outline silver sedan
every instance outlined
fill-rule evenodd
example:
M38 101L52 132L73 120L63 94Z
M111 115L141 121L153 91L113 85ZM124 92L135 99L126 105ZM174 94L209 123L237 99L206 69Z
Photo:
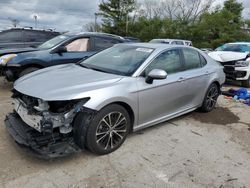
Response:
M225 80L225 76L223 72L223 67L209 57L204 52L192 47L142 43L120 44L99 53L77 64L60 65L40 70L20 78L14 85L14 112L8 115L5 122L10 133L18 143L24 145L41 154L52 157L69 153L76 148L82 149L87 148L96 154L107 154L119 148L125 140L129 132L139 130L168 120L192 111L198 109L205 112L209 112L215 107L217 99L220 93L220 89ZM29 131L29 136L25 139L20 139L17 135L26 135ZM22 131L18 130L20 126L22 127Z

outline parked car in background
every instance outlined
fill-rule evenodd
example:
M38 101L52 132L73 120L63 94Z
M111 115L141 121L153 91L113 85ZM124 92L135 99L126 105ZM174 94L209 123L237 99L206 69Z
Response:
M250 87L250 42L236 42L234 43L228 43L221 46L217 48L214 52L208 53L209 56L215 60L221 63L224 67L224 71L226 74L226 78L230 80L236 80L241 82L244 87Z
M36 47L48 40L57 36L61 33L50 30L41 30L29 28L13 28L11 29L5 30L0 32L0 49L15 48L16 48Z
M215 51L211 48L200 48L200 50L201 50L208 54L209 53Z
M127 40L129 41L127 42L140 42L140 39L133 37L123 37Z
M24 52L16 54L15 52L5 55L0 57L0 69L3 76L5 76L8 81L14 81L20 77L36 70L51 66L62 64L71 63L75 63L96 53L112 46L118 43L128 42L124 38L114 35L102 33L78 33L72 34L68 33L56 37L44 43L35 49L31 51Z
M192 46L192 41L187 40L173 39L154 39L148 42L151 43L161 43L168 44L181 45Z
M73 152L86 148L97 154L107 154L119 148L125 140L129 132L139 130L159 123L192 111L198 108L205 112L209 112L215 107L217 99L220 93L220 89L225 80L225 76L221 65L210 58L203 52L195 48L172 45L141 43L127 43L117 45L92 56L78 64L59 65L34 72L17 80L14 85L13 95L15 112L7 116L5 122L8 130L17 143L21 144L46 157L57 157Z

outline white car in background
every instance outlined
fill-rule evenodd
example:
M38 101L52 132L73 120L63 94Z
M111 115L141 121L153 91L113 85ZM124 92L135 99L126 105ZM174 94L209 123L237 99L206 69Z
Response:
M224 67L224 71L226 74L226 78L230 80L236 80L241 82L244 87L250 87L250 42L236 42L234 43L228 43L221 46L217 48L214 52L208 53L209 56L218 62L220 62Z
M151 39L153 40L149 41L149 43L162 43L166 44L179 45L193 46L192 43L193 42L188 40L172 39Z

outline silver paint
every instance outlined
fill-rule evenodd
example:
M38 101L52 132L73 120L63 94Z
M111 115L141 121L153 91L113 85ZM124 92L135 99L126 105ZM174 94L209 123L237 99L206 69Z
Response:
M135 72L131 77L128 77L100 72L84 68L74 64L61 65L43 69L32 73L21 78L14 83L14 88L21 93L47 101L61 101L91 97L84 105L85 107L99 111L104 107L112 103L119 102L127 104L132 110L134 114L134 130L136 130L156 124L192 111L201 106L206 92L211 83L218 82L221 86L225 80L225 76L223 72L223 67L217 63L200 50L190 47L178 46L162 44L137 43L133 44L118 44L121 45L132 45L140 47L146 47L155 49L152 53L140 67ZM161 52L176 48L191 48L196 50L204 56L207 61L207 65L202 68L194 69L167 75L167 78L162 80L156 80L151 84L147 84L144 77L140 76L144 70Z

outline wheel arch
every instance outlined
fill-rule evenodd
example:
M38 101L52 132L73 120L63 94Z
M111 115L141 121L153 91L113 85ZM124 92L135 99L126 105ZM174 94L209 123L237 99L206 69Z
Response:
M32 61L32 63L28 62L23 62L22 65L23 63L22 68L23 70L27 68L33 67L40 68L44 68L46 67L42 65L43 63L44 62L37 61L33 60L35 61Z
M221 86L219 82L220 81L214 80L210 85L214 83L214 85L215 83L220 91L221 87Z
M130 132L132 132L134 125L135 120L135 116L134 112L132 108L129 104L126 103L121 101L116 101L118 102L114 102L110 104L116 104L120 105L126 109L129 114L129 115L131 119L131 123Z

